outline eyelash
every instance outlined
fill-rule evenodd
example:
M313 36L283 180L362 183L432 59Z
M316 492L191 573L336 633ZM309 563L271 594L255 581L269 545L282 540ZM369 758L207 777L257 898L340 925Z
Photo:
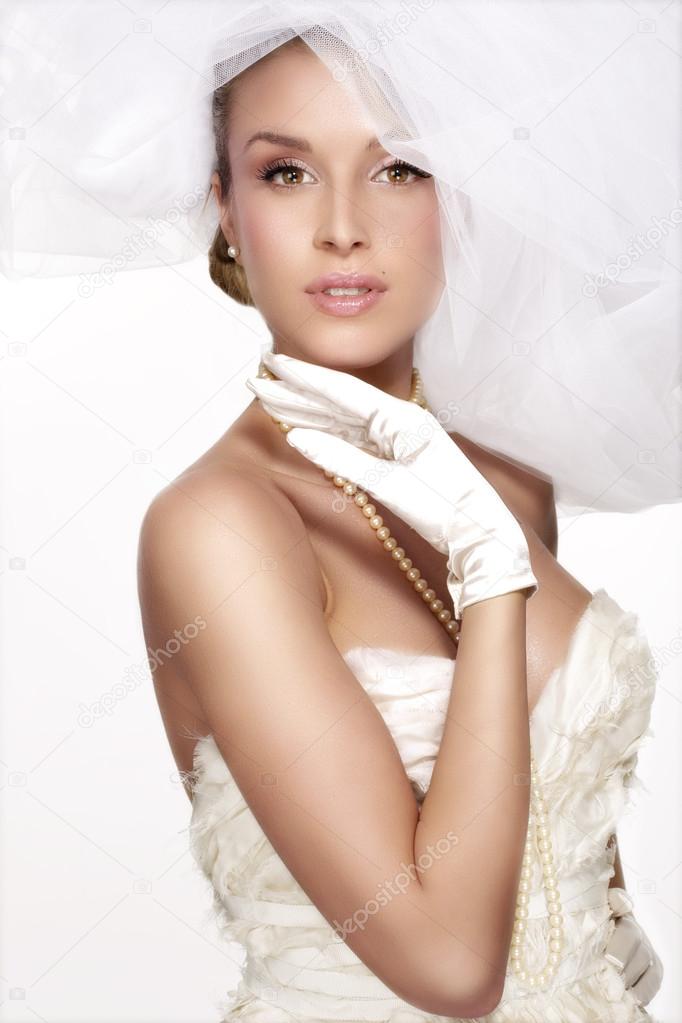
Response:
M258 173L258 177L262 180L271 181L277 173L283 170L296 169L309 173L305 167L296 161L292 160L279 159L270 163L261 169ZM400 159L399 159L393 163L382 168L378 173L382 173L397 167L403 168L422 178L430 178L432 175ZM283 188L290 190L299 187L299 185L291 185L275 184L274 187ZM404 186L407 182L397 184Z

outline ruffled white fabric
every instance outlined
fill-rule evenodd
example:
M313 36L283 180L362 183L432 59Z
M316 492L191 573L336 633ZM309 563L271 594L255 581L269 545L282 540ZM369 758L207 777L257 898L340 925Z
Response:
M524 990L509 970L501 1002L485 1023L639 1023L653 1019L625 987L620 972L604 958L603 951L615 927L607 901L608 883L614 872L615 845L607 844L640 781L635 772L639 748L651 732L650 714L656 683L651 651L635 614L622 609L602 588L594 594L573 635L566 658L547 683L531 719L531 743L549 808L554 853L564 911L567 953L551 986L541 993ZM222 1021L261 1023L384 1021L388 1023L424 1023L446 1019L422 1011L397 998L338 937L276 853L240 793L211 734L197 741L192 774L193 808L189 831L193 856L212 886L216 917L225 938L243 944L247 954L241 981L219 1006ZM438 751L455 663L450 658L401 654L383 648L355 647L344 657L381 713L394 738L417 798L424 799ZM543 963L547 952L548 930L539 864L534 863L528 926L528 965L532 971Z

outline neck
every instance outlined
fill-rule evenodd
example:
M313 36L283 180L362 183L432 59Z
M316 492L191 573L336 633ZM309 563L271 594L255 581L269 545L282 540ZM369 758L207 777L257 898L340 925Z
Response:
M408 399L411 393L413 364L412 359L412 346L405 350L397 353L380 363L369 367L349 368L347 372L389 394L402 399Z

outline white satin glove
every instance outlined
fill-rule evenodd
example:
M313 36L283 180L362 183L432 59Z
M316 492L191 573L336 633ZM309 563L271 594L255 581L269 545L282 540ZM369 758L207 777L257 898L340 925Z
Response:
M527 598L537 591L538 583L531 569L528 545L519 523L489 483L462 452L431 413L412 402L395 397L347 373L312 364L280 354L265 353L263 363L280 379L250 378L247 383L269 414L293 427L286 435L287 442L314 463L360 486L419 533L434 548L447 556L448 588L452 598L455 618L461 619L464 608L488 598L523 589Z
M625 889L613 885L608 891L608 899L615 922L615 929L605 949L605 957L622 972L625 985L639 1001L641 1005L647 1005L660 989L663 976L663 968L662 963L642 928L636 921L632 912L633 901Z

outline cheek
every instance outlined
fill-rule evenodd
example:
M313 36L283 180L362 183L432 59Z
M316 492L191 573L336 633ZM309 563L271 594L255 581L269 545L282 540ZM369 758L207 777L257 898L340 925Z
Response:
M296 260L295 253L297 235L292 224L293 214L284 203L276 204L264 200L242 202L239 209L239 233L241 250L251 293L257 307L269 321L282 312L283 296L291 295L294 289L289 286L295 277Z
M409 215L409 221L407 225L407 247L416 254L420 252L431 267L433 259L441 260L440 212L438 203L434 196L429 195L425 201L415 204Z
M261 285L268 288L268 281L274 271L279 275L287 273L287 252L290 256L296 239L300 234L300 208L297 214L296 203L286 203L287 196L274 195L267 189L247 181L235 181L235 199L238 212L238 232L244 260L249 268L249 278L258 279Z
M443 287L444 278L441 243L440 210L436 197L430 195L423 202L417 203L403 226L405 240L404 245L407 256L406 262L411 278L417 282L427 300L427 304L431 305L434 298L439 296Z
M273 263L279 263L287 247L291 245L291 227L290 220L285 211L274 209L267 202L251 204L240 212L240 225L245 257L254 268L267 268Z

